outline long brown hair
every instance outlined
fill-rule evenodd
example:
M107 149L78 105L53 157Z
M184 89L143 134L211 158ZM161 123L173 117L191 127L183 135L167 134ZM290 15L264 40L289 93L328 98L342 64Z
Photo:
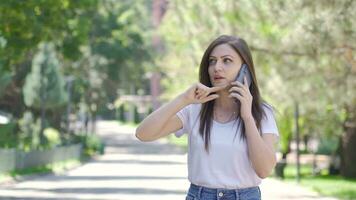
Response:
M212 82L211 84L208 71L209 61L209 57L213 49L217 46L223 44L228 44L238 53L241 58L243 63L247 64L251 73L252 78L252 82L249 88L253 98L252 105L252 114L255 120L258 129L260 130L261 125L262 115L265 115L264 111L262 107L262 102L264 102L261 98L259 90L257 83L253 60L248 46L244 39L237 37L225 35L220 36L211 43L206 50L202 58L199 71L199 81L203 84L209 87L212 87ZM205 143L205 148L208 153L209 151L210 135L210 131L213 118L213 110L215 101L213 100L202 104L200 115L200 123L199 132L203 139ZM244 141L246 139L245 128L243 123L241 123L241 137ZM239 116L236 115L235 122L238 120ZM237 112L239 113L239 109Z

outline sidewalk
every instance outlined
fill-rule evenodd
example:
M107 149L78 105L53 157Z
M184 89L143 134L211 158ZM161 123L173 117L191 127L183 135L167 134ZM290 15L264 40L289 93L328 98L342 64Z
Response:
M262 194L262 199L265 200L319 200L336 200L338 199L327 197L323 197L319 196L316 192L311 191L296 184L290 183L286 183L275 179L269 178L266 179L265 178L260 186L260 187Z
M52 175L40 176L30 180L11 185L0 185L0 199L42 200L44 199L57 200L149 200L157 199L174 200L180 200L184 198L189 185L187 177L186 154L180 149L164 142L164 140L155 142L143 143L135 139L132 129L125 129L112 122L100 122L97 127L100 134L107 142L106 154L82 166L60 175ZM272 179L265 179L261 186L264 200L284 200L288 199L309 200L321 199L324 200L334 200L331 198L322 198L310 191L293 184L288 184Z

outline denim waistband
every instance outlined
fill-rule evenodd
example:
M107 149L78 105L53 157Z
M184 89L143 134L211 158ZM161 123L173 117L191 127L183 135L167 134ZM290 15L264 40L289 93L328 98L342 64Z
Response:
M201 186L196 185L192 183L191 182L190 189L200 192L198 193L205 192L203 193L217 194L221 192L223 192L225 194L230 194L243 193L250 190L259 190L259 186L250 187L248 188L232 189L216 188L212 188Z
M212 188L196 185L192 183L191 182L188 194L192 194L193 195L199 199L204 196L206 197L220 199L246 199L241 197L248 195L248 196L252 196L256 198L256 199L260 199L261 192L260 191L259 186L252 187L246 188L234 189L216 188Z

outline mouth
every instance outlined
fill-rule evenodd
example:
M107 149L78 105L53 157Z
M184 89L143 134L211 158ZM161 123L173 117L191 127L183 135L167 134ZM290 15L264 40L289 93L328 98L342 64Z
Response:
M214 77L214 81L217 81L225 79L226 78L220 77Z

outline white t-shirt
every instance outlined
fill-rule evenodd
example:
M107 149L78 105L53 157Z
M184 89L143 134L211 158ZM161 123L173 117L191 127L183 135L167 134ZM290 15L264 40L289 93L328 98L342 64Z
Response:
M240 124L233 121L225 123L220 123L214 120L212 122L209 150L209 154L205 151L204 142L199 133L199 113L201 108L201 104L190 104L178 112L177 115L181 120L183 124L183 128L177 131L175 135L179 137L186 133L188 134L188 178L191 183L202 186L213 188L217 188L236 189L257 186L261 183L261 178L259 178L255 172L249 159L246 140L240 139L240 130L238 131L235 140L234 138L238 124ZM261 128L262 134L271 133L276 135L279 137L278 129L274 117L273 111L270 107L262 106L268 118L263 117L261 123Z

